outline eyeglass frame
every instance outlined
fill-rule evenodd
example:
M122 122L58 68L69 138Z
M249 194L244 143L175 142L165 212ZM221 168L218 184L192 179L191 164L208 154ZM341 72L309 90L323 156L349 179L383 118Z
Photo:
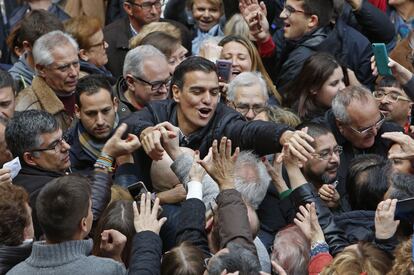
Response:
M298 10L293 7L289 5L286 5L286 3L283 7L282 13L285 12L286 16L286 18L288 18L294 13L298 13L296 12L303 13L305 15L310 15L312 14L303 10Z
M142 10L146 10L148 11L152 9L152 7L155 7L157 9L161 9L164 4L164 1L146 2L145 2L142 4L134 3L136 2L125 1L125 3L132 4L130 5L136 6L142 9ZM159 5L159 7L156 6ZM131 0L133 1L135 0Z
M381 117L379 121L377 121L374 125L370 126L365 129L361 130L358 130L349 125L347 125L349 128L355 132L360 135L365 135L374 129L374 126L377 129L379 129L385 121L386 118L384 114L380 112L380 117Z
M63 145L63 143L66 143L66 140L64 136L62 136L62 137L54 141L48 146L45 148L43 148L33 149L28 152L34 153L35 152L42 152L54 150L56 155L57 154L58 154ZM57 147L60 146L60 147L58 150Z
M232 103L233 105L236 110L244 116L251 110L252 110L255 116L261 113L262 112L267 110L268 106L267 104L264 105L260 107L254 107L254 103L253 106L247 104L248 110L247 108L246 112L243 112L238 109L240 109L233 101ZM256 112L255 109L259 108L263 109L259 112ZM244 103L243 105L245 105Z
M101 42L90 45L89 46L88 48L90 49L94 47L98 47L98 46L103 48L105 49L106 40L105 42L104 38Z
M142 82L150 86L151 86L151 91L155 92L159 90L164 84L168 91L168 89L171 82L172 78L171 76L165 80L163 81L156 81L152 83L134 75L130 74L131 77L135 80L141 81ZM157 85L161 85L156 89L153 87Z
M388 100L393 103L398 102L398 100L401 100L411 102L411 98L410 100L409 98L402 95L398 95L396 100L392 100L389 96L391 93L392 92L386 93L384 92L384 96L380 98L378 98L374 95L378 92L380 92L380 91L375 91L372 93L375 99L378 100L383 100L385 98L389 97L387 98L389 99ZM381 93L382 92L383 92L382 90Z
M328 159L332 158L333 154L337 154L335 155L339 156L341 155L343 151L343 147L339 145L336 145L333 150L329 150L329 151L326 155L322 156L321 154L316 152L311 155L321 160L330 160Z

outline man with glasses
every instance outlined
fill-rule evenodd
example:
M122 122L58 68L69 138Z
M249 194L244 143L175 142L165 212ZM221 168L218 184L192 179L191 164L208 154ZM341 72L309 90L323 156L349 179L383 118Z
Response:
M167 22L171 23L180 29L183 43L187 49L191 49L191 43L190 34L187 28L183 25L177 22L170 20L160 19L161 11L164 4L164 0L125 0L123 6L124 10L128 17L118 19L104 28L104 37L109 46L107 50L108 62L106 66L116 78L123 74L123 66L125 57L129 49L129 40L134 36L138 34L145 25L154 22Z
M370 91L360 86L348 86L339 92L334 98L332 102L332 110L327 111L324 117L315 122L325 123L331 130L337 142L343 149L340 160L340 166L338 172L338 177L339 183L343 183L347 175L350 162L356 155L372 153L387 157L387 151L390 145L390 141L381 138L382 133L396 131L402 131L401 127L394 123L386 121L384 115L381 113L376 100ZM339 184L337 188L341 196L346 193L344 184Z
M399 83L394 77L387 76L381 79L376 89L373 93L374 98L379 102L379 108L381 112L386 118L386 119L394 122L405 128L406 132L409 132L410 121L411 117L411 111L413 103L408 97Z
M37 75L33 80L32 85L21 91L16 99L16 111L22 111L32 109L45 111L52 114L57 120L62 130L66 131L71 124L74 115L75 95L75 89L78 81L79 73L78 44L71 36L61 31L54 31L41 36L35 43L33 47L33 56Z
M71 163L69 154L70 146L64 139L63 132L56 119L51 114L44 111L36 110L28 110L16 114L9 122L6 127L5 135L7 144L14 157L19 157L22 168L13 180L13 184L19 185L25 188L29 194L31 207L34 208L37 195L45 184L54 179L70 173L70 169ZM129 135L127 140L120 139L126 129L126 125L122 124L109 140L104 145L99 156L94 165L95 169L91 176L93 181L92 190L92 210L94 214L94 220L97 220L109 201L110 197L110 189L112 184L110 174L114 160L118 157L130 153L139 148L140 145L137 136ZM41 230L34 219L36 236L40 236Z
M164 54L154 47L150 45L141 45L129 51L125 58L123 74L119 79L115 88L116 97L120 99L120 104L118 111L120 118L124 118L131 113L143 109L150 101L157 100L162 100L168 98L169 84L171 78L167 60Z
M269 99L266 82L265 82L260 73L252 72L243 72L233 79L229 84L227 95L227 99L229 100L229 106L233 108L240 113L249 121L255 119L255 117L266 109L268 99Z
M370 42L364 35L347 25L338 15L334 15L335 9L331 0L287 0L282 11L279 16L282 22L282 34L278 32L274 37L274 43L269 32L268 23L262 9L253 1L242 0L241 10L250 27L251 33L259 44L259 51L262 57L267 57L272 60L264 61L273 68L268 68L279 91L282 95L287 90L287 85L297 77L305 60L315 52L329 52L354 72L359 81L365 85L372 85L374 78L371 73L370 62L372 51ZM380 25L387 25L379 20L377 26L372 22L378 20L377 16L381 16L380 13L373 12L364 6L363 16L370 17L366 21L361 20L370 31ZM382 16L387 23L387 17ZM374 13L375 16L367 16Z

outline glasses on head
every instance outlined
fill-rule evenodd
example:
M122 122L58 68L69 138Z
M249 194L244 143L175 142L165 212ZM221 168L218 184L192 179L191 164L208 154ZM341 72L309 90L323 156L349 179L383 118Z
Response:
M391 92L387 93L384 91L380 90L378 91L374 91L373 94L374 98L378 100L382 100L385 98L387 98L390 102L394 103L398 101L399 100L407 101L411 101L410 99L395 92Z
M302 10L298 10L291 6L287 5L285 5L283 11L281 12L285 12L286 16L286 17L290 17L292 15L290 14L297 13L302 13L306 15L309 15L309 13Z
M60 152L63 146L66 142L64 137L59 138L61 139L56 140L51 144L45 148L34 149L29 152L37 152L52 151L52 150L57 154Z
M69 72L73 66L75 69L75 70L79 68L79 60L75 61L70 63L59 65L55 67L54 66L50 66L52 69L57 70L58 70L63 73Z
M103 40L101 42L94 44L90 45L89 48L98 47L100 47L105 48L105 44L106 42L107 41Z
M255 115L257 115L262 112L266 110L267 106L266 105L254 104L256 105L242 104L237 104L237 105L233 103L234 106L236 110L244 116L245 115L251 110L252 110Z
M338 156L343 153L343 147L338 145L339 146L333 147L335 148L333 150L329 150L331 149L324 150L318 153L316 152L312 154L315 158L317 158L321 160L329 160L333 155L334 154Z
M163 6L164 2L164 1L146 2L145 2L141 4L136 3L127 1L129 2L126 3L128 3L135 6L139 7L144 10L146 11L150 11L154 6L156 9L160 9Z
M373 125L360 130L356 129L349 125L347 126L355 132L361 135L365 135L372 131L374 129L379 129L381 127L385 120L385 116L381 113L380 114L380 118L378 122L377 122Z
M169 86L171 81L171 77L169 77L163 81L159 81L153 82L152 83L141 78L136 76L131 75L133 79L137 80L146 84L150 86L152 91L155 92L161 89L161 87L165 86L168 89Z

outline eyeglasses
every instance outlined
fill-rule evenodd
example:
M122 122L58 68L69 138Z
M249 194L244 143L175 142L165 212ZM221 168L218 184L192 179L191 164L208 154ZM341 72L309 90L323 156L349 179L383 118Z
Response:
M324 150L318 153L313 153L312 155L316 158L320 159L321 160L329 160L333 155L334 154L338 156L343 153L343 147L338 145L339 146L334 147L334 149L332 150Z
M378 91L374 91L373 94L374 98L378 100L382 100L385 98L387 98L390 102L394 103L398 101L399 100L407 101L411 101L410 99L395 92L391 92L387 93L384 91L380 90Z
M310 15L311 14L302 10L297 10L293 7L288 5L285 5L283 10L281 11L284 12L285 12L287 18L291 16L291 14L299 12L300 13L302 13L306 15Z
M154 6L156 9L160 9L164 4L164 1L146 2L145 2L141 4L136 3L127 1L129 2L126 2L132 5L137 6L146 11L150 11Z
M61 137L61 138L55 141L47 147L46 148L42 148L30 150L30 152L41 152L54 150L57 155L61 150L64 144L66 144L64 137Z
M252 110L255 115L257 115L267 109L267 106L265 105L260 105L256 104L251 106L252 105L244 104L237 104L237 105L233 103L234 106L236 110L244 116L251 110Z
M101 42L94 44L90 45L89 48L89 49L95 47L101 47L105 49L105 46L106 42L107 41L103 40Z
M49 66L53 69L56 70L58 70L63 73L69 72L69 71L72 67L72 66L76 69L78 69L80 64L79 65L79 60L73 62L61 65L59 65L56 67Z
M168 89L169 86L171 81L171 77L169 77L163 81L159 81L153 82L152 83L141 78L136 76L131 75L133 79L140 81L150 86L151 86L151 90L154 92L158 91L162 86L164 86Z
M375 127L375 129L379 129L381 127L385 120L385 116L381 113L380 114L380 120L373 125L360 130L356 129L349 125L347 126L355 132L361 135L365 135L372 131Z

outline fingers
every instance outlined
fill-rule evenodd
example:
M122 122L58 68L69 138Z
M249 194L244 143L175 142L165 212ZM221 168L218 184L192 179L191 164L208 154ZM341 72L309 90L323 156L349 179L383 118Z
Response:
M214 160L218 159L219 154L218 151L218 144L217 140L214 140L212 146L212 159Z
M149 193L146 193L145 199L146 203L145 208L145 215L147 216L151 215L151 193L147 192Z
M220 142L220 147L218 148L219 150L219 156L223 158L224 157L226 157L227 142L227 138L226 137L222 137L221 141Z
M286 275L286 271L278 264L274 261L272 261L272 266L275 272L280 275Z
M412 138L409 138L408 136L401 132L387 132L385 133L384 133L380 136L383 138L389 139L400 144L405 142Z
M142 195L141 193L140 208L139 214L141 215L144 215L145 213L145 193L144 193Z
M163 155L164 149L161 144L161 133L159 130L155 130L145 136L142 141L141 140L144 149L149 156L154 160L161 160Z
M153 209L152 207L151 215L155 218L157 218L158 214L159 206L159 198L156 198L154 202Z
M118 127L113 135L114 136L120 139L121 139L121 137L127 129L127 124L125 123L120 123L122 124Z
M167 217L165 217L161 218L158 222L159 228L160 228L164 225L167 220Z

